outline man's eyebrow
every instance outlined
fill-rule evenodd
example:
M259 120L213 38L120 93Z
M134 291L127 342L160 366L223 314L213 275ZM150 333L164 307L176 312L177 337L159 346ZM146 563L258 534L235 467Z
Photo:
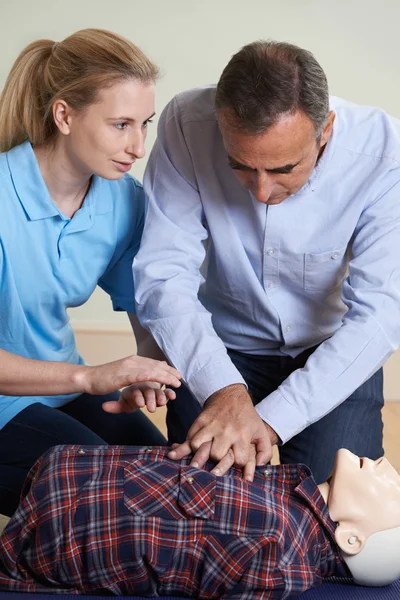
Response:
M270 173L283 173L292 171L301 161L300 160L296 163L292 164L287 164L281 167L277 167L273 169L265 169Z
M301 161L300 159L297 163L291 164L287 164L280 167L277 167L273 169L264 169L270 173L288 173L292 171ZM231 167L241 168L240 169L252 171L256 171L256 169L245 164L241 163L232 157L228 155L228 160Z

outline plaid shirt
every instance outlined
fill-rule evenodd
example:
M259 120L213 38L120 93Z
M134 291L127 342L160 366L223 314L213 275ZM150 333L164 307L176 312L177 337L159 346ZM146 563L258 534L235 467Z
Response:
M20 506L4 531L0 541L0 589L34 592L133 594L146 596L171 595L198 598L260 599L287 598L318 584L325 576L349 576L334 540L335 527L308 467L293 465L258 468L253 483L244 481L238 468L231 469L229 476L217 477L207 471L188 466L189 458L178 463L168 459L166 447L92 446L58 446L48 452L36 462L26 481Z

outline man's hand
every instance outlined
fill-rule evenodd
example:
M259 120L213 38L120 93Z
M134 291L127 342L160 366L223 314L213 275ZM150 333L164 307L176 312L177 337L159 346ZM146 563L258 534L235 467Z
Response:
M80 388L92 395L103 395L134 384L146 382L155 382L160 385L169 385L175 387L180 387L181 374L174 368L168 365L167 362L150 359L135 355L115 361L103 365L90 367L82 366L76 375Z
M244 468L245 479L252 480L254 476L255 467L269 462L272 456L272 446L278 439L274 431L262 421L254 409L251 399L244 386L240 384L235 384L218 391L208 399L202 412L189 430L187 441L175 447L168 455L171 459L180 459L194 451L191 464L202 468L207 460L211 458L218 463L212 472L222 475L234 464ZM253 443L255 451L250 447Z
M140 408L146 407L149 412L154 413L157 407L165 406L169 400L174 400L176 396L175 392L170 389L153 382L132 385L122 390L118 401L110 401L103 403L102 408L107 412L112 413L133 412Z

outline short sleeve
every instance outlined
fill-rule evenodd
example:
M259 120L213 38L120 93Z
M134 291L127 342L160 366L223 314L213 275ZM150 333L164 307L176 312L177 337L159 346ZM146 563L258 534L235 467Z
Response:
M132 270L132 262L139 249L144 226L146 207L146 201L142 185L131 177L123 182L128 185L123 193L124 198L115 198L113 202L124 201L124 206L116 207L119 211L116 221L116 246L115 251L106 271L99 280L98 284L111 298L114 310L135 313L135 294Z

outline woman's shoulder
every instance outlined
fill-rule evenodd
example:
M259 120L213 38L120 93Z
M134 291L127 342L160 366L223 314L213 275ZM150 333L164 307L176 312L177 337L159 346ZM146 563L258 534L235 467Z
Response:
M118 180L108 180L102 179L102 187L108 188L110 195L115 196L115 193L119 195L124 199L130 202L132 201L132 198L141 198L143 195L143 186L141 182L130 174L125 174L122 178Z
M94 192L96 199L96 212L101 213L112 212L117 220L136 219L140 219L145 210L146 202L142 184L136 178L126 173L120 180L108 180L100 178L96 178L94 182Z

